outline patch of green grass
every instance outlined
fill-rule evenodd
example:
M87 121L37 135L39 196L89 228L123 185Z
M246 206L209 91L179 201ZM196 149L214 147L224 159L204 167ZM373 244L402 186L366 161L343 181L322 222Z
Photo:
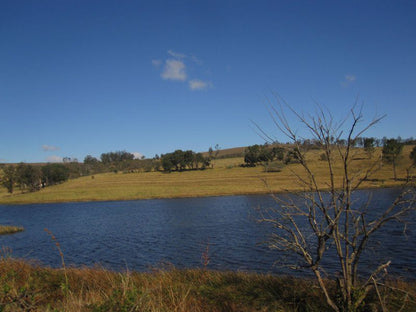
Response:
M22 227L14 226L10 226L0 225L0 235L12 234L15 233L24 231L24 228Z

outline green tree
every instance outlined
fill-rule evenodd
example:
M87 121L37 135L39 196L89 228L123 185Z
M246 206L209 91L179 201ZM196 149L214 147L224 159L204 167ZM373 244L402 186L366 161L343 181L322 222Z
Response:
M203 166L205 159L203 155L201 154L203 153L196 153L194 156L194 165L196 169L199 169L199 165Z
M283 161L284 157L284 152L285 152L284 148L280 147L273 147L272 150L272 154L273 158L274 158L280 161Z
M244 155L244 162L249 166L254 167L258 161L259 160L260 150L260 146L256 144L255 145L249 146L246 149Z
M14 189L14 186L16 182L16 170L15 166L11 165L3 167L3 171L2 184L6 188L9 193L13 193Z
M16 170L16 181L22 191L26 189L27 189L32 192L40 189L41 185L41 179L42 175L41 170L38 166L29 165L29 164L20 163L17 167Z
M174 165L172 161L171 154L162 154L161 157L161 164L164 171L171 172Z
M170 172L173 170L180 171L188 169L192 169L196 168L205 169L210 163L210 157L205 157L200 153L196 153L190 150L186 151L176 150L172 153L162 154L160 157L161 166L163 167L164 171Z
M183 153L183 161L184 165L190 169L192 169L194 168L194 164L195 154L192 150L188 150Z
M44 166L43 166L41 170L42 172L42 186L54 185L65 181L68 180L70 173L70 169L66 166L62 164L48 164Z
M92 166L96 165L99 161L98 159L90 155L87 155L84 159L83 163L87 165L92 165Z
M393 168L394 178L394 180L397 180L397 176L396 169L397 161L403 149L403 143L402 143L396 139L391 138L393 139L387 139L384 144L382 151L383 159L384 160L392 164Z
M367 138L363 138L363 145L364 149L367 154L370 159L371 157L374 152L375 148L375 138L371 137Z
M113 152L105 153L101 154L101 159L102 163L106 164L123 162L124 161L133 160L134 158L134 154L124 151L115 151L117 152Z

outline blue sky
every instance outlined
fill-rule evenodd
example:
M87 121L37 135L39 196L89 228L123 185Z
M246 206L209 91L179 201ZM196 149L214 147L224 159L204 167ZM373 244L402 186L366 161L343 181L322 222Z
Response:
M63 157L75 157L81 160L88 154L98 157L104 152L123 150L140 153L148 157L178 149L204 151L217 144L224 148L263 143L252 127L252 119L281 141L287 141L274 127L268 113L268 99L273 102L273 93L277 92L297 111L308 113L314 110L315 100L331 110L336 118L342 118L357 98L364 104L364 114L368 121L376 114L387 114L386 118L366 134L379 137L416 136L416 1L104 1L72 0L30 1L1 0L0 5L0 162L35 162L59 160Z

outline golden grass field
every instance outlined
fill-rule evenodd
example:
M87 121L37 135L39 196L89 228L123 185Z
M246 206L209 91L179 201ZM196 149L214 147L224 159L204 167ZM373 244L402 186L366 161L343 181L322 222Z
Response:
M285 166L281 172L265 172L262 166L250 168L239 167L243 162L243 157L213 160L214 168L201 171L189 171L166 173L158 172L136 173L107 173L70 180L62 184L45 188L38 192L28 193L23 194L17 189L14 194L8 194L5 188L0 188L0 204L14 204L60 202L89 201L124 200L160 198L191 197L250 194L273 192L299 191L303 190L294 173L303 175L303 169L300 164L292 164ZM402 184L406 176L406 170L410 165L409 153L414 146L405 146L397 168L397 174L400 181L393 181L393 172L391 164L385 164L361 186L364 188L372 188L394 186ZM328 171L325 161L319 160L319 156L322 152L318 150L313 150L307 153L311 168L323 188L328 184ZM380 156L381 148L377 148L370 160L362 149L355 149L351 167L354 172L367 168ZM337 183L341 183L342 166L339 160L334 172L338 175Z

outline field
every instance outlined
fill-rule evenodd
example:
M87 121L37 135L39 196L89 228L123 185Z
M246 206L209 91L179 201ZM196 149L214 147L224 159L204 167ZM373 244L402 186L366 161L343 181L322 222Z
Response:
M271 192L301 191L302 189L294 173L302 175L304 171L299 164L291 164L283 168L281 172L265 172L264 167L260 166L249 168L239 167L244 162L242 157L213 160L213 169L166 173L160 172L128 173L108 173L74 179L59 185L48 187L38 192L21 194L17 189L13 195L8 194L4 188L0 188L0 204L14 204L60 202L124 200L163 198L213 196L245 194L254 194ZM398 181L393 180L392 164L384 164L361 186L365 188L372 188L393 186L402 184L406 177L406 170L410 165L409 153L414 146L405 146L397 168ZM312 169L322 188L327 185L328 169L325 161L320 160L320 151L312 150L308 154ZM357 172L366 168L380 156L381 149L377 149L370 160L362 149L355 149L352 164L353 170ZM335 169L336 176L340 177L342 172L341 161ZM338 178L336 182L340 185L342 179Z

